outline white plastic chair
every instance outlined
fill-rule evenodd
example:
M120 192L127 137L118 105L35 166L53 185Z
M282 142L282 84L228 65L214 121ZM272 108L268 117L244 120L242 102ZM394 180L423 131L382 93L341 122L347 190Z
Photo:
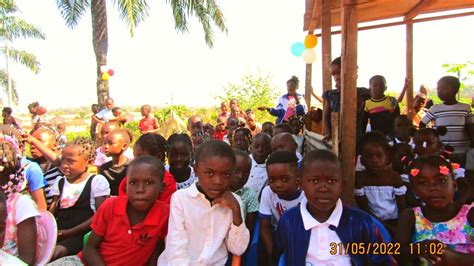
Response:
M37 218L37 248L36 261L35 265L43 265L47 264L50 260L53 254L56 245L57 237L57 230L58 232L56 221L54 217L50 212L46 211L39 211L41 216Z

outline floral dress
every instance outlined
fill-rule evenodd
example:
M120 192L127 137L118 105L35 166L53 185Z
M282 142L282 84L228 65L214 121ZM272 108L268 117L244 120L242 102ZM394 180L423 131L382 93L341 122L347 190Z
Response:
M467 216L470 210L470 209L474 207L474 203L470 205L463 205L457 215L452 219L448 221L435 223L430 221L424 216L420 207L413 208L415 216L415 232L413 238L414 243L420 242L426 240L436 239L447 245L450 248L461 253L474 254L474 231L472 225L468 223Z

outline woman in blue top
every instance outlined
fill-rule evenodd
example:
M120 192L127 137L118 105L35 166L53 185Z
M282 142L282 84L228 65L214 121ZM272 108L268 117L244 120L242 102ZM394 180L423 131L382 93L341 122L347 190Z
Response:
M281 96L276 107L272 108L263 106L258 108L261 111L268 111L272 116L277 116L276 123L277 125L287 121L293 116L300 116L304 115L307 111L307 107L304 99L304 95L296 93L299 85L299 80L296 76L292 76L287 82L287 89L288 93Z

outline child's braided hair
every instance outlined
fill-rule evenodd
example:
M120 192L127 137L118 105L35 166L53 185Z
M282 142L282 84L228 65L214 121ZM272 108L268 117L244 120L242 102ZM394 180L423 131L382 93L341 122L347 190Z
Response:
M236 134L239 132L242 132L244 135L245 139L250 146L252 142L252 135L251 130L245 127L238 127L233 133L232 139L234 139Z
M1 142L0 147L0 172L2 188L4 194L8 197L9 194L21 191L25 180L24 175L24 167L20 169L20 159L18 151L18 147L16 141L12 138L7 137L9 136L4 136L4 138Z
M93 143L90 138L84 137L78 137L71 142L66 146L72 145L77 146L79 149L79 154L89 161L94 161L96 155L95 151L95 147Z

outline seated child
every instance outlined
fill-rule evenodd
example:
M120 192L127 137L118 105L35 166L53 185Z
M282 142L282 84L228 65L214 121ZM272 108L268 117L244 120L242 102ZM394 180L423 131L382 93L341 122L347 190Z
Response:
M176 186L177 190L178 190L190 187L197 180L197 176L195 175L194 170L191 166L192 152L192 143L190 137L186 134L179 134L175 133L168 138L168 148L169 146L168 161L169 165L165 167L167 171L169 171L174 178L176 182Z
M55 215L58 227L58 238L56 247L54 251L52 260L66 256L76 254L83 248L83 237L90 229L92 217L104 201L110 194L110 188L106 178L101 175L94 175L87 172L88 164L93 163L94 151L93 146L87 138L78 138L65 147L62 152L61 167L65 176L57 180L52 190L53 200L49 211Z
M159 127L158 122L158 121L151 112L152 110L150 105L143 105L141 108L141 115L144 117L140 120L139 124L138 128L139 128L141 134L151 133L155 133L157 132Z
M243 220L240 199L229 190L231 185L236 163L235 155L231 147L222 141L210 140L200 146L196 153L196 160L195 169L199 181L187 188L174 193L171 200L169 221L165 249L158 260L158 265L223 265L227 262L229 252L238 256L244 253L248 246L250 236Z
M252 162L249 179L244 186L253 190L258 199L260 198L261 192L264 187L268 181L268 177L265 163L267 159L271 152L271 138L268 134L264 133L258 133L253 139L252 144L251 155L250 155Z
M266 133L271 137L273 136L273 132L275 128L275 125L271 122L267 121L262 124L262 132Z
M306 114L304 119L304 123L306 130L319 134L323 135L323 129L322 118L323 112L320 108L312 107L311 108L310 112Z
M407 159L412 160L414 157L414 153L412 147L412 146L407 143L398 143L394 145L393 145L391 149L391 158L392 160L391 169L401 175L406 174L406 165L405 160ZM403 176L402 177L402 181L404 181Z
M249 153L249 149L251 145L252 136L251 132L248 128L242 127L240 127L234 131L233 138L231 143L233 148L236 149Z
M399 264L404 265L414 261L419 257L423 257L434 265L474 265L473 227L474 223L474 204L464 205L454 202L454 196L456 185L451 164L439 156L428 156L419 158L412 162L409 178L414 191L426 205L405 210L399 217L405 222L398 224L394 242L401 244Z
M275 126L274 130L272 135L273 137L281 133L287 133L292 134L293 132L293 130L291 126L287 123L283 123Z
M92 232L83 251L76 256L68 257L56 261L51 265L70 265L66 263L74 262L74 266L83 264L92 265L156 265L156 261L164 246L164 239L167 233L167 228L169 213L169 205L156 200L161 189L164 173L164 166L159 160L151 156L141 156L131 162L127 170L127 196L110 198L105 201L94 216L91 226Z
M286 151L290 152L295 153L296 156L298 160L298 167L300 167L303 156L298 152L297 153L297 148L298 146L293 136L289 133L284 132L284 133L275 134L273 138L272 139L271 144L272 152L281 151Z
M371 130L374 131L381 131L384 135L389 136L393 135L394 131L393 127L395 118L400 115L400 111L397 99L391 96L386 96L385 92L387 88L385 77L378 75L371 77L370 82L370 88L371 98L365 102L365 110L364 120L370 120Z
M250 232L250 236L252 236L257 216L259 209L259 203L255 194L253 190L247 187L244 187L244 185L248 180L252 163L252 161L248 154L240 150L234 149L236 160L236 168L235 173L233 177L230 189L241 198L242 204L241 205L245 220L245 223Z
M38 163L43 171L46 184L44 188L44 193L46 201L47 208L49 208L51 204L53 195L51 194L51 190L56 181L57 177L63 176L63 174L59 168L60 162L59 157L57 154L58 144L56 140L54 132L48 129L40 128L27 137L27 141L30 145L30 153L34 161Z
M12 116L12 112L13 112L12 108L8 107L4 107L2 110L3 124L8 124L12 125L16 128L20 129L21 128L21 124L17 119Z
M292 130L292 134L297 144L297 152L301 154L303 149L304 136L300 133L302 133L303 123L300 117L297 117L295 116L290 118L288 124L291 126Z
M227 135L224 136L223 141L231 145L232 137L234 132L239 126L239 121L238 119L233 117L229 117L226 122Z
M158 134L147 133L142 135L141 135L135 143L133 149L135 158L143 156L152 156L160 160L164 164L166 160L167 151L168 151L166 139L162 136ZM168 204L170 203L171 195L177 190L177 186L176 182L174 178L169 172L165 170L163 181L163 188L157 199ZM127 178L124 178L120 185L119 192L119 196L123 196L126 195L126 190Z
M414 141L415 149L414 147L415 156L426 156L433 155L442 156L451 163L451 154L448 150L451 148L448 146L444 146L440 140L440 136L446 135L446 128L442 126L438 126L436 130L431 128L422 128L415 134ZM455 196L456 201L460 203L465 203L470 195L471 187L470 183L466 177L465 179L465 169L461 167L459 163L452 163L453 172L457 185L457 192ZM409 182L408 175L403 175L404 181Z
M344 183L338 158L332 152L325 150L314 150L305 155L302 167L301 184L306 196L299 205L286 211L280 219L277 228L273 258L277 261L281 253L285 254L285 265L391 265L393 260L389 255L367 252L361 253L356 250L346 249L345 247L355 243L368 245L382 242L378 235L383 228L378 228L374 222L374 218L365 212L342 204L340 197Z
M34 264L36 255L36 229L36 218L40 215L33 201L30 196L19 193L22 189L26 181L24 168L20 168L20 155L17 142L13 139L3 139L0 148L0 178L3 192L7 198L5 207L8 214L3 228L5 232L1 239L3 244L2 250L7 253L20 259L25 263L32 265ZM3 266L6 261L0 261Z
M95 166L99 167L105 163L111 161L112 157L106 155L105 152L105 148L106 136L112 131L120 128L118 124L114 122L106 122L101 128L100 132L100 136L102 143L100 147L96 149L96 154L94 164ZM131 149L127 149L124 154L125 156L131 160L133 159L133 152Z
M380 132L369 132L362 137L360 146L361 152L361 161L367 170L356 172L355 193L357 205L363 210L375 216L385 223L390 229L394 229L400 212L405 209L405 197L406 189L399 174L388 168L390 161L390 147L385 137Z
M6 231L7 215L7 207L6 196L2 193L4 192L0 192L0 246L3 247L5 238ZM0 262L4 265L27 265L22 261L18 258L12 255L11 255L0 249Z
M392 146L395 144L400 143L407 143L411 145L413 144L412 138L413 134L414 136L415 130L412 125L412 121L405 115L401 115L395 118L394 127L394 134L393 136L389 136L391 140L389 144Z
M101 165L99 169L99 174L106 177L109 183L110 187L110 195L117 196L120 183L125 178L126 172L127 167L130 160L124 153L128 148L131 142L131 134L127 130L123 129L115 129L110 132L106 137L104 147L106 156L112 157L112 160Z
M444 103L433 105L422 120L419 127L425 127L429 122L434 121L437 127L446 125L447 133L439 139L446 145L449 145L455 149L452 155L452 161L459 164L464 167L466 157L466 153L469 148L470 144L474 143L474 134L472 129L474 126L474 120L471 112L471 108L468 104L460 103L457 100L456 96L460 87L460 82L458 78L451 76L445 76L438 81L438 86L437 90L438 96Z
M114 122L116 122L122 129L127 121L127 119L124 115L121 108L119 107L113 107L112 109L112 113L114 117Z
M224 140L225 135L229 134L226 128L226 124L227 118L223 116L219 116L217 119L217 123L215 127L215 130L214 139L219 140Z
M282 214L287 210L295 206L299 205L302 200L305 196L299 186L298 172L296 155L292 152L284 151L277 151L272 153L266 161L269 185L263 189L259 210L260 224L260 236L265 247L269 257L271 256L273 244L273 233Z

